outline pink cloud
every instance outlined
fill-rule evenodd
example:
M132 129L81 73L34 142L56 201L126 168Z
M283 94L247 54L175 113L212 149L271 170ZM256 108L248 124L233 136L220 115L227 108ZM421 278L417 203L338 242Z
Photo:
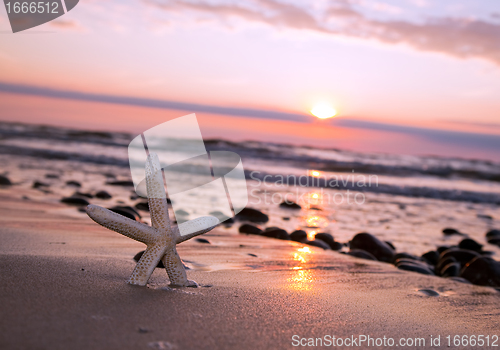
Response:
M368 39L375 39L388 44L407 44L420 51L444 53L459 58L482 58L500 65L500 25L477 19L455 18L451 17L430 19L422 24L395 20L385 21L370 19L360 12L352 8L347 0L338 0L330 7L320 13L316 13L296 5L272 0L247 0L236 3L219 3L199 1L175 0L171 1L147 0L147 4L172 12L188 12L213 16L220 21L230 18L238 18L249 22L260 23L275 27L282 27L301 30L309 30L331 35L337 35Z

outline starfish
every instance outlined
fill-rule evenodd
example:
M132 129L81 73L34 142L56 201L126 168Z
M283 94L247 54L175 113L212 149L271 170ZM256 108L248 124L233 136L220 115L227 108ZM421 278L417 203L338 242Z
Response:
M146 249L136 266L128 281L129 284L145 286L160 260L164 263L172 287L197 287L196 282L188 280L183 264L176 250L176 245L198 235L211 231L219 222L217 218L210 216L205 216L174 226L170 223L162 172L158 157L155 153L151 153L147 158L145 169L146 173L146 185L152 226L132 220L102 207L92 204L87 206L86 211L89 217L97 223L109 229L147 245Z

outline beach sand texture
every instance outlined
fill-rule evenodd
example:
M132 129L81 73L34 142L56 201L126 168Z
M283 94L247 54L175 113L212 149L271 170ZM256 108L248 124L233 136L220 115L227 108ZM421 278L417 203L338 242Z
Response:
M329 335L348 337L362 334L374 337L424 337L429 348L429 337L441 335L442 346L446 335L467 334L497 334L499 329L500 293L491 288L464 284L441 278L402 271L389 264L359 259L331 251L315 248L303 249L303 244L260 237L228 234L221 228L203 236L212 243L206 244L191 240L178 245L180 255L190 269L187 276L201 284L200 288L170 289L165 269L156 269L148 287L135 287L125 283L135 264L131 257L144 248L141 244L100 227L84 216L69 216L64 205L18 199L14 189L4 189L0 195L0 230L2 242L0 246L1 349L263 349L292 348L292 335L308 338Z

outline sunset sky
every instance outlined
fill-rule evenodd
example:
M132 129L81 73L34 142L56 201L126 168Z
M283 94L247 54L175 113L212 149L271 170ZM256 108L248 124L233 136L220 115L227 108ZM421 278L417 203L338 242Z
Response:
M56 20L20 33L12 34L4 6L0 7L0 120L18 121L93 129L123 130L138 133L165 120L196 112L205 136L241 140L248 139L341 148L364 151L446 155L500 160L500 52L500 6L492 0L451 1L409 0L376 1L362 0L250 0L98 1L82 0L73 10ZM335 119L318 120L308 112L319 103L329 104L340 113Z

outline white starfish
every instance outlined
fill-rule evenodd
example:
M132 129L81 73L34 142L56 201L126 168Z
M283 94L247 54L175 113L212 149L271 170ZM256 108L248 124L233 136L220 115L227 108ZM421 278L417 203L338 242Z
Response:
M176 250L176 245L193 237L210 231L220 222L217 218L210 216L201 217L181 224L183 233L182 237L178 226L172 226L170 222L162 172L157 154L151 153L148 157L146 163L146 183L152 226L135 221L96 205L88 205L86 211L89 217L97 223L109 229L147 245L146 249L136 266L127 283L145 286L157 265L161 259L165 267L172 286L197 286L196 282L188 280L181 260Z

